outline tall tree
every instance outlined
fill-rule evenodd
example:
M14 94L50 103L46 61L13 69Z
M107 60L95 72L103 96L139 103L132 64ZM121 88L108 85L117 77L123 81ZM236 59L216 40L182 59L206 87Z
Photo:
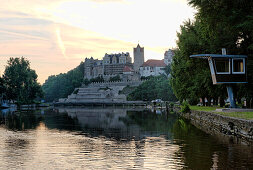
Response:
M66 97L74 91L74 89L81 86L83 82L84 70L84 65L82 61L80 64L80 65L66 73L62 74L49 76L47 80L45 82L42 87L43 91L45 94L45 100L49 102L56 100L57 100L60 98L64 98Z
M223 90L224 86L213 86L207 61L199 59L192 59L188 57L193 54L204 53L212 53L215 51L209 48L209 40L205 36L205 30L203 24L197 20L193 22L189 21L185 22L180 31L177 35L178 39L177 43L178 47L173 58L171 76L172 87L176 96L180 101L187 100L192 104L196 104L199 98L209 98L209 100L214 97L217 101L219 95L222 96L224 95Z
M227 0L218 0L220 1L212 0L188 0L189 4L198 9L196 20L202 23L203 27L203 30L206 30L203 35L209 40L209 49L213 50L223 48L227 48L229 54L241 54L248 55L248 67L247 71L248 77L248 84L242 85L237 85L238 92L235 96L245 96L248 100L253 98L253 30L252 32L253 24L253 1L249 0L233 0L235 1Z
M4 72L3 77L6 88L6 95L9 100L13 100L20 104L23 104L32 103L35 98L37 97L41 97L42 95L42 90L40 85L37 81L37 75L35 71L30 68L30 62L24 58L22 57L20 58L11 58L7 61L7 65Z
M4 80L1 76L0 79L0 98L1 96L5 91L4 82Z
M177 100L172 90L169 79L164 75L160 75L162 76L155 77L151 77L146 81L137 87L133 92L128 95L128 100L139 100L150 101L156 99L161 99L165 101L175 101Z
M241 0L236 1L224 0L217 1L215 0L188 0L189 4L197 8L198 11L194 21L185 22L178 34L178 39L177 43L178 47L172 66L172 86L176 95L180 100L187 99L194 101L194 98L204 97L217 99L218 97L225 98L226 94L225 85L213 86L212 83L211 78L207 62L203 60L191 59L188 57L193 54L206 53L221 53L221 48L227 48L229 54L244 54L248 55L248 79L249 83L245 85L237 85L237 94L235 94L239 100L243 96L248 98L248 99L253 97L253 63L252 61L253 57L252 53L253 47L252 31L253 23L253 1Z

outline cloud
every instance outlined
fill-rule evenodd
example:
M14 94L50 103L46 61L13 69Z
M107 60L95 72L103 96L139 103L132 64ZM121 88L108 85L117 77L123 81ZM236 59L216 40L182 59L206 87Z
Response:
M31 65L35 69L39 76L39 81L42 82L50 75L68 71L76 66L86 57L102 58L105 53L128 52L132 55L132 51L139 39L142 46L145 46L145 56L152 58L162 58L165 49L171 47L175 44L176 32L183 20L187 17L193 15L185 0L181 0L177 3L178 0L52 0L10 0L1 2L0 11L0 74L3 72L4 66L9 56L25 56L31 61Z
M60 48L62 53L65 58L67 58L66 54L66 50L63 42L61 38L60 29L58 28L56 28L56 34L57 40L59 47Z
M6 19L2 19L5 17L0 17L0 74L3 73L7 60L11 57L19 57L23 56L31 61L31 67L37 71L39 82L43 83L47 77L53 74L58 74L62 72L66 72L75 67L86 57L102 58L106 52L108 53L116 51L127 51L132 50L132 43L127 42L107 37L104 36L95 32L60 23L56 23L50 20L33 17L32 15L26 15L10 12L11 16Z

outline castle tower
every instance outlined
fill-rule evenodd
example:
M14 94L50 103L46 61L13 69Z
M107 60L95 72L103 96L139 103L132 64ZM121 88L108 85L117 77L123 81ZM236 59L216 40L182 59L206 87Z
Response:
M135 49L134 47L134 71L137 72L138 72L140 67L144 62L144 47L140 47L139 43Z
M173 50L170 49L164 53L164 63L167 65L171 64L173 56L175 55Z

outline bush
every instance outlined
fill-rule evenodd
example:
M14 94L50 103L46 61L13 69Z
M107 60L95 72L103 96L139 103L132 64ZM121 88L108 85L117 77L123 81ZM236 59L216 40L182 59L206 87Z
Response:
M79 91L79 89L75 89L77 90L74 90L73 94L77 94Z
M122 81L119 75L112 77L110 77L109 81L113 81L111 82L118 81Z
M90 84L91 83L86 77L83 82L86 86Z
M183 101L182 105L181 106L181 111L182 113L186 113L190 112L190 106L188 102L187 101Z
M172 108L174 107L174 103L172 101L170 104L169 102L169 107Z

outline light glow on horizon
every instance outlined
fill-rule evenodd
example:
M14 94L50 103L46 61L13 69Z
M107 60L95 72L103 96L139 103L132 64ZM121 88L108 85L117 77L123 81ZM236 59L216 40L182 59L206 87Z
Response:
M39 82L43 83L49 75L60 74L58 73L66 72L75 67L86 57L91 57L101 59L107 53L129 52L133 59L133 49L139 41L141 46L145 47L145 60L150 59L162 59L165 51L170 48L176 47L176 33L185 20L193 18L195 10L187 5L187 0L52 0L18 0L10 0L1 2L0 13L0 74L2 74L7 61L9 57L19 57L23 56L31 61L31 67L37 71Z

